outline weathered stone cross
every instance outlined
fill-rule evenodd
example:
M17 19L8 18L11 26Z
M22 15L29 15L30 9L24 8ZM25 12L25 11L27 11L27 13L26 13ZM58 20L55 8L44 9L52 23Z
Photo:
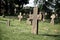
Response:
M31 24L32 26L33 15L33 13L32 15L30 11L29 18L27 20L27 24ZM37 20L42 20L42 15L40 11L39 14L37 16Z
M54 24L55 14L52 14L51 17L51 22L50 22L53 26Z
M38 16L38 7L34 7L33 12L33 14L30 13L29 18L27 20L28 25L30 22L29 20L32 20L32 31L30 31L34 34L38 34L38 20L41 20L42 18L42 16L40 12Z
M38 18L37 14L38 12L38 7L34 7L33 11L33 15L32 18L33 16L32 27L32 33L34 34L38 34L38 20L37 22Z
M21 13L21 11L19 15L18 16L20 22L22 18Z

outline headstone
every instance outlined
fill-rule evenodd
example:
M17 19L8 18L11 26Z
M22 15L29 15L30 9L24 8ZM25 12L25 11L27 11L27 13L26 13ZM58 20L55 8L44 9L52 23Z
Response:
M56 18L58 18L58 14L56 14Z
M45 15L47 15L47 12L45 12Z
M33 16L30 12L29 17L31 19L33 19L32 15Z
M51 22L50 22L53 26L54 24L55 14L52 14L51 17Z
M18 16L20 22L22 18L21 13L21 11L19 15Z
M10 20L8 18L7 23L8 28L10 25Z
M45 21L45 14L43 12L43 21Z
M26 18L26 16L24 12L23 14L23 18Z
M32 31L30 31L34 34L38 34L38 20L39 20L41 13L39 16L38 13L38 7L34 7L33 12L34 13L29 15L29 19L27 20L32 19Z
M33 20L32 15L30 11L29 18L27 18L27 24L31 24L32 26L32 18Z
M30 12L29 17L27 20L27 24L31 24L32 26L33 14L32 15ZM37 16L37 20L42 20L42 16L41 11Z
M39 19L42 20L42 15L40 11L39 14Z
M16 11L17 11L15 7L14 12L16 15Z
M29 20L31 19L27 18L27 24L29 24L30 26L31 22Z
M47 12L44 13L43 11L43 22L46 21Z
M32 33L34 34L38 34L38 24L37 19L38 7L34 7L33 12L33 16L32 27Z

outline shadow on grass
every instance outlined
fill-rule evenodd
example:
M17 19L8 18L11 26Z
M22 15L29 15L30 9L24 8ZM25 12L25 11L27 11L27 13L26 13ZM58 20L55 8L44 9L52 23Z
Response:
M48 36L50 38L51 37L56 39L54 40L60 40L60 35L50 34L38 34L41 36Z
M60 17L59 19L55 19L55 24L59 24L60 22Z
M1 40L2 40L2 33L1 32L2 32L0 28L0 39Z
M55 24L59 24L60 22L60 18L54 20ZM50 23L51 19L46 19L46 21L44 22Z
M60 35L55 34L57 35L53 34L40 34L38 35L45 36L56 37L60 37Z

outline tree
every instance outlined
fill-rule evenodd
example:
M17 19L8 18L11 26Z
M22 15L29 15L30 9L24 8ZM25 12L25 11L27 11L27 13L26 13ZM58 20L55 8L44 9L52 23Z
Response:
M43 7L45 0L34 0L34 4L38 6L39 10L42 11L44 10Z
M14 3L19 5L20 7L22 4L22 8L24 4L28 4L29 2L29 0L15 0Z
M34 0L34 4L36 5L38 0Z
M4 7L6 11L7 12L9 12L6 14L14 14L12 12L14 11L15 5L13 4L15 4L19 5L18 10L19 8L19 12L23 7L23 5L29 3L29 0L2 0L6 2L5 3L6 5Z
M30 3L29 2L29 0L16 0L13 2L19 6L18 9L17 7L18 12L23 11L22 8L23 10L23 5L26 4Z

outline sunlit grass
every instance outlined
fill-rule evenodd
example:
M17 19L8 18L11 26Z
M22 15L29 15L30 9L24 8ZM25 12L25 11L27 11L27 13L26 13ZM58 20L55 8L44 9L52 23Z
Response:
M39 28L38 26L39 31L38 29L39 33L40 34L36 35L32 34L31 31L32 25L30 25L26 24L26 21L21 20L23 21L19 22L18 19L15 19L11 18L13 19L10 18L10 22L10 27L6 26L8 25L4 23L0 23L0 40L60 40L60 35L59 37L60 33L60 25L58 24L52 25L48 22L41 22L43 21L39 22ZM9 18L0 18L1 21L5 21L5 20L9 19ZM59 36L54 36L57 35ZM49 35L50 35L50 36L49 37Z

